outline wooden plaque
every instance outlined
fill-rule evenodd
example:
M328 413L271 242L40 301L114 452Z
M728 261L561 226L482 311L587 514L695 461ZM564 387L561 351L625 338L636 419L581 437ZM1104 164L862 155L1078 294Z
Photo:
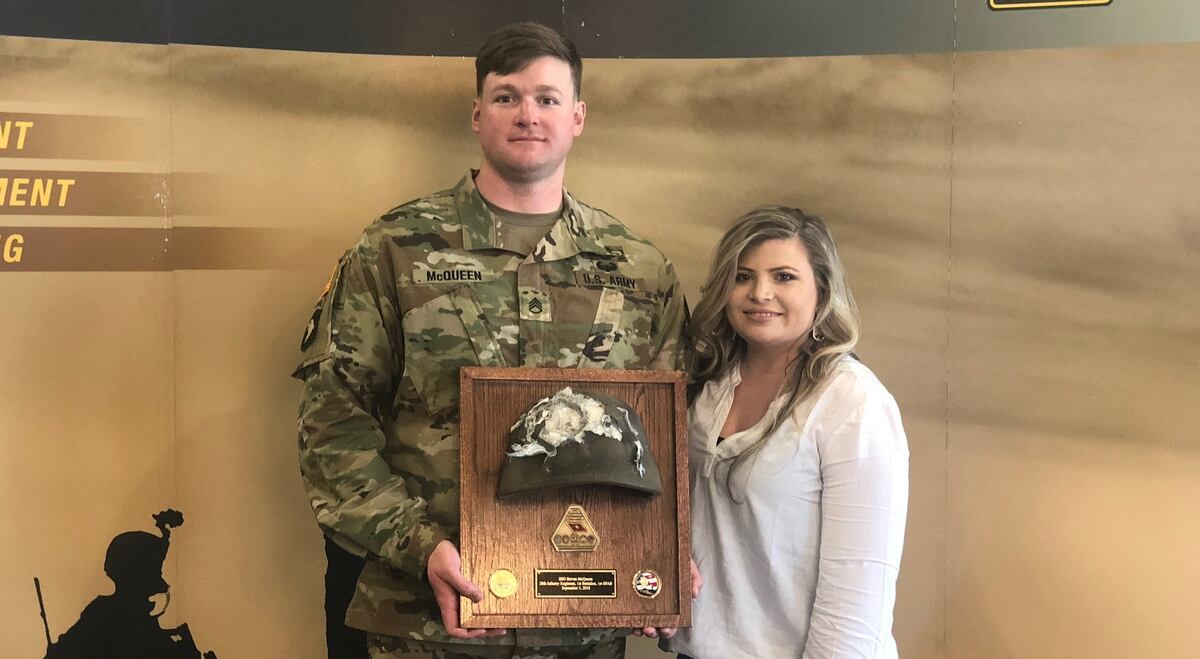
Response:
M466 367L461 370L460 434L461 518L460 550L464 575L482 589L485 598L477 604L461 598L461 625L468 628L686 627L691 620L690 537L686 427L685 375L681 372L592 369L543 369ZM642 420L662 484L662 495L653 496L609 485L576 485L498 497L499 478L506 459L510 429L534 404L569 386L575 391L605 394L628 404ZM577 529L574 535L559 532L560 527Z

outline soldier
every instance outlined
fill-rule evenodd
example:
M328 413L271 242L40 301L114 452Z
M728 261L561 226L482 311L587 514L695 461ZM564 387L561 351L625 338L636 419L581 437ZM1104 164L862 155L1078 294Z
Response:
M76 623L47 649L46 659L124 659L132 657L153 659L216 659L215 653L198 651L187 624L168 629L161 628L158 621L169 603L169 586L162 576L162 568L168 551L171 528L183 525L183 516L179 511L168 509L153 516L161 536L137 530L121 533L112 540L106 552L104 570L115 585L115 593L96 597L84 610Z
M301 472L319 525L333 544L366 560L345 619L351 627L367 631L371 657L622 657L625 630L469 630L459 627L459 595L479 602L482 590L462 576L458 551L458 426L459 369L468 365L544 367L682 369L685 305L673 267L659 251L605 212L578 201L563 188L566 155L585 124L586 105L580 100L581 60L571 41L545 26L527 23L505 26L488 37L476 57L476 91L471 120L481 146L481 164L454 187L398 206L367 227L360 241L341 258L302 340L303 358L294 375L305 382L298 429Z

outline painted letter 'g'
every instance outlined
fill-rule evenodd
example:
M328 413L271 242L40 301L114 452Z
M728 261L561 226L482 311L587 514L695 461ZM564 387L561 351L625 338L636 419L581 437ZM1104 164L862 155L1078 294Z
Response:
M22 234L10 234L4 243L3 252L3 259L5 263L18 263L22 260L24 240Z

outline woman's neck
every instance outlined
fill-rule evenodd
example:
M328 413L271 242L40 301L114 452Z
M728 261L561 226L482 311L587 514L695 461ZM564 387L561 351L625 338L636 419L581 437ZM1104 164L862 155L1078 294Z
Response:
M739 367L742 378L769 379L781 382L785 379L789 367L796 357L796 350L792 348L773 349L761 347L747 346L746 351L740 362Z

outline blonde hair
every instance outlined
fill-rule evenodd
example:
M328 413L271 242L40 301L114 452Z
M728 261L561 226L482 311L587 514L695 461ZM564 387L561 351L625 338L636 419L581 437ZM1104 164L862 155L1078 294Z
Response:
M746 353L746 342L735 333L726 315L725 306L735 283L738 265L745 253L770 239L799 240L806 250L816 283L818 298L811 329L801 345L797 356L788 366L788 375L784 385L788 396L760 440L736 459L730 470L730 475L760 449L797 406L826 382L843 356L852 355L860 334L860 321L857 307L845 278L845 271L831 234L820 219L795 208L768 206L749 211L728 229L715 248L712 263L690 326L694 346L693 391L698 392L706 382L725 376Z

